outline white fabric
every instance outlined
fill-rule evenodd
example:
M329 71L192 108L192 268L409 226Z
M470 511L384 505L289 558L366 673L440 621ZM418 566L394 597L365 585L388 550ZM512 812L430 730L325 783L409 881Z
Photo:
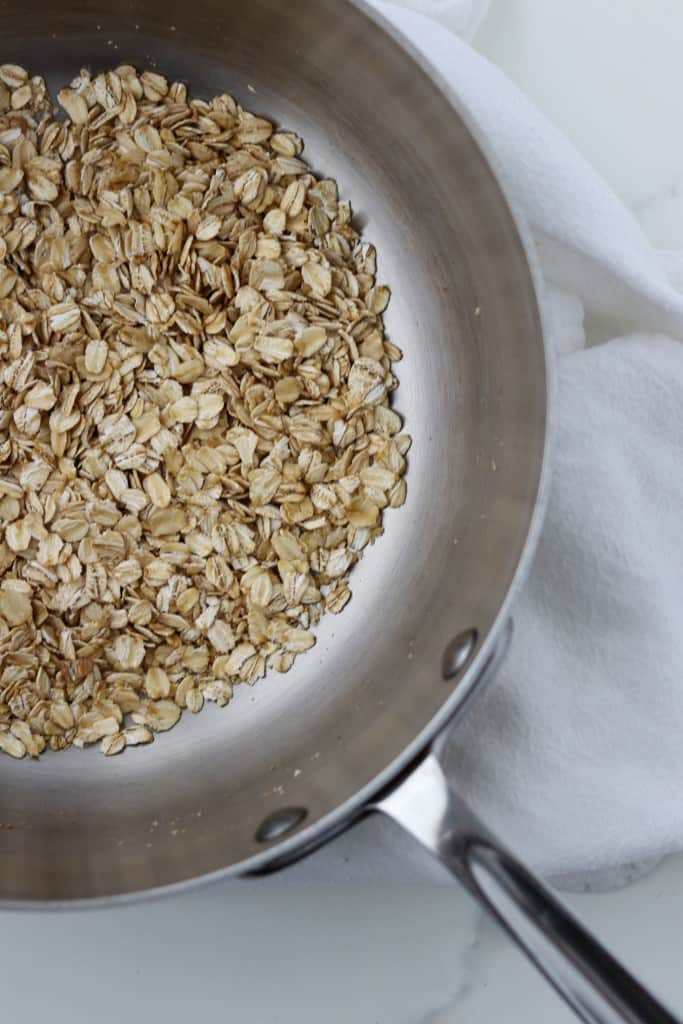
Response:
M463 39L470 41L486 15L490 0L391 0L393 6L407 8L429 16L441 25L458 34Z
M618 882L639 866L683 845L683 802L680 789L683 716L683 550L681 546L681 505L683 498L683 346L665 335L638 335L612 341L559 360L558 436L548 514L531 576L513 613L518 633L507 665L456 737L449 766L471 803L538 869L578 885L588 873L593 884Z
M433 64L459 96L484 132L513 198L534 231L549 288L547 298L551 340L558 355L558 429L548 513L534 566L513 612L516 628L512 649L494 684L458 727L446 763L461 793L492 827L535 868L569 886L617 884L670 851L683 848L683 530L683 345L683 295L683 259L680 253L655 253L635 220L588 164L495 67L432 19L408 9L402 4L375 4ZM444 879L444 873L394 826L372 818L291 871L294 878ZM475 5L463 1L413 0L409 3L468 31ZM606 323L628 323L630 335L585 349L583 307Z

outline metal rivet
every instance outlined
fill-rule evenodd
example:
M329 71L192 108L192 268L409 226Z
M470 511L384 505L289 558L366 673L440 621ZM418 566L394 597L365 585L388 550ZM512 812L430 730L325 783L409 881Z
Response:
M258 842L269 842L282 837L298 826L307 816L307 808L299 807L291 807L278 810L269 815L261 824L256 833L255 837Z
M451 680L461 672L468 662L475 649L478 638L478 631L473 628L461 631L447 646L442 659L442 675L445 680Z

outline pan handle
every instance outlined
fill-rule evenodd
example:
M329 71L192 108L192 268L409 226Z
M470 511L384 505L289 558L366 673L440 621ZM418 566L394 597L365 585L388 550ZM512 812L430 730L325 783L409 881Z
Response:
M387 795L375 802L371 808L390 817L416 838L452 872L504 928L584 1022L594 1024L680 1024L675 1017L590 935L554 895L506 850L474 816L450 787L435 753L431 753Z

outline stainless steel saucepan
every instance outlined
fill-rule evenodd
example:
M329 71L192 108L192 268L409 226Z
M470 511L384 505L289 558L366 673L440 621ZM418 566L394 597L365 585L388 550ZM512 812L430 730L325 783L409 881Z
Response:
M53 905L75 900L109 900L220 874L251 874L287 864L371 809L389 815L415 835L492 911L587 1022L673 1021L672 1017L610 957L463 807L438 766L439 737L488 673L508 634L510 601L528 560L540 517L547 414L547 371L532 255L473 128L436 75L362 5L335 0L98 0L0 0L0 61L27 64L56 90L86 65L95 70L125 62L189 81L196 96L230 91L248 106L302 134L313 168L336 178L379 253L380 277L393 289L387 328L404 351L398 405L413 440L406 507L387 516L386 533L353 575L354 600L339 618L323 621L314 650L298 660L290 675L239 688L229 709L186 719L152 746L113 760L75 749L34 763L0 761L0 822L0 868L0 900L7 906Z

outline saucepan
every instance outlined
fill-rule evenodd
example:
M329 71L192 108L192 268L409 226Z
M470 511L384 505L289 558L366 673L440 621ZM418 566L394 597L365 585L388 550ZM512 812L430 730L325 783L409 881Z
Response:
M385 534L353 573L353 599L340 616L322 620L316 646L287 674L238 688L229 708L192 717L151 745L112 759L74 749L29 763L1 758L0 776L0 900L7 906L59 906L76 901L111 901L222 875L251 875L283 867L371 811L387 814L429 847L504 925L586 1022L674 1020L469 813L444 775L439 758L444 732L495 668L510 633L510 609L538 532L545 488L549 381L533 252L477 131L434 71L363 4L330 0L72 0L0 0L0 62L21 63L47 78L53 94L85 65L94 70L129 63L189 82L197 96L231 92L248 107L303 135L312 167L337 179L368 239L378 247L380 276L393 290L386 327L405 353L397 406L412 437L406 506L387 515Z

